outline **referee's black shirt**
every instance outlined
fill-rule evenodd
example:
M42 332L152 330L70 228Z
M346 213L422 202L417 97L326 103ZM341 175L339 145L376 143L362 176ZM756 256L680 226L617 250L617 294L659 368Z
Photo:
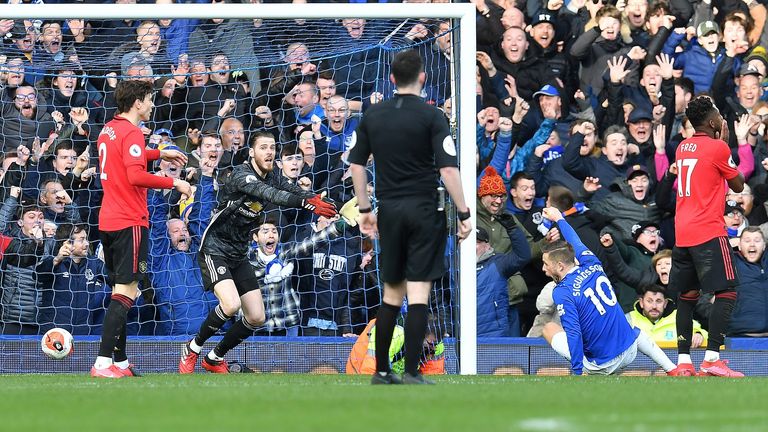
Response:
M439 168L457 166L456 150L446 118L440 110L423 102L420 97L413 95L397 95L391 99L372 106L367 110L356 130L356 137L347 160L351 163L366 166L369 155L373 153L375 165L376 195L378 199L388 199L419 196L428 196L434 193L439 184Z

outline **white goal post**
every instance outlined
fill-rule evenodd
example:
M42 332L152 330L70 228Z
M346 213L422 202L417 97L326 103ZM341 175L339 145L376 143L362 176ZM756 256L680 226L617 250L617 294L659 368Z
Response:
M399 3L395 4L243 4L166 4L162 5L144 4L139 5L111 4L40 4L0 5L0 17L8 19L62 19L73 18L96 19L158 19L207 18L214 17L227 19L248 18L277 19L312 18L325 19L354 18L376 19L387 18L450 18L459 20L459 38L460 42L458 64L460 81L457 86L454 111L458 113L461 175L465 194L472 213L473 226L476 226L475 195L476 186L475 155L476 87L475 52L476 28L474 3L450 4ZM477 374L476 301L476 270L475 235L474 230L461 245L459 270L460 292L460 322L459 345L460 373L466 375Z

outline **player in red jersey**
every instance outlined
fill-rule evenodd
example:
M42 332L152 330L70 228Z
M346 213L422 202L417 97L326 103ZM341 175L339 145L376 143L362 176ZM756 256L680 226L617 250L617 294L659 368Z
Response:
M153 175L147 172L147 162L161 158L174 163L185 164L187 158L185 154L176 150L145 150L145 139L138 125L140 121L148 121L153 107L152 98L153 84L142 81L121 81L115 91L118 114L104 126L98 138L98 147L100 178L104 193L99 219L99 228L104 254L105 265L109 271L113 287L111 300L104 319L99 353L91 372L93 377L119 378L125 376L137 376L137 372L129 363L125 352L126 344L126 317L139 293L139 282L145 279L147 268L147 239L148 227L147 188L175 189L188 197L192 190L186 181Z
M719 348L723 343L735 301L738 281L724 222L725 197L729 187L737 192L743 191L744 177L737 169L728 146L728 126L709 96L699 96L687 104L686 115L697 132L691 137L681 142L677 148L675 165L678 177L675 225L676 244L673 250L669 289L679 294L678 311L676 323L678 336L678 375L696 375L690 356L693 311L702 290L716 295L710 318L709 341L704 360L700 367L702 374L729 377L744 377L741 373L730 369L719 356Z

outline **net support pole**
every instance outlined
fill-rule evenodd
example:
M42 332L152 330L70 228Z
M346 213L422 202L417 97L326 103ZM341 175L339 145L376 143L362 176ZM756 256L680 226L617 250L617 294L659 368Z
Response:
M475 203L476 179L475 161L476 149L475 125L476 109L476 81L475 74L476 28L475 7L473 3L455 4L465 9L460 19L459 76L458 104L454 109L458 108L461 178L466 200L471 212L471 219L473 227L477 226ZM477 326L476 305L477 301L476 258L475 246L476 236L473 229L467 238L461 243L460 250L459 278L460 284L460 319L459 372L463 375L475 375L477 371Z
M402 4L345 4L342 9L336 4L304 4L298 7L291 4L63 4L0 4L0 16L6 19L56 19L61 20L69 18L94 19L166 19L199 18L247 19L251 18L274 19L314 18L321 19L358 18L454 18L460 20L459 79L458 94L454 95L457 102L454 108L458 113L461 177L464 190L471 212L472 226L476 226L475 192L476 188L475 155L476 151L475 126L476 101L475 96L475 46L476 35L475 8L473 3L406 3ZM460 373L464 375L477 374L476 277L475 234L474 229L460 247L459 281L460 285Z

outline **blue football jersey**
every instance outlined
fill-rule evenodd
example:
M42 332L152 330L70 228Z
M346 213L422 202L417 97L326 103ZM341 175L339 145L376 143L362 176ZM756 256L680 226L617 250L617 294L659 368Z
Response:
M604 272L600 261L580 240L577 234L564 219L557 223L561 234L566 241L573 246L579 266L573 268L554 289L553 298L564 329L566 333L571 357L571 366L574 374L581 375L584 357L597 364L602 364L618 356L630 347L639 334L639 330L631 327L618 303L610 282Z

